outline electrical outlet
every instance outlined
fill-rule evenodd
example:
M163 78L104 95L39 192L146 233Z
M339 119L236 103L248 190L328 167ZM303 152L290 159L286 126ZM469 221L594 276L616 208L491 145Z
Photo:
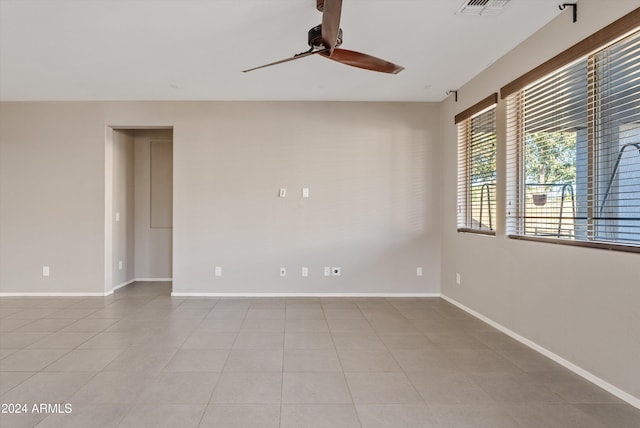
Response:
M118 263L118 270L122 270L123 268L123 261L120 260Z
M331 270L331 275L334 276L341 276L341 267L332 267Z
M461 277L460 273L456 273L456 283L457 285L461 285Z
M217 277L221 277L222 275L222 267L220 266L216 266L214 272L215 276Z
M421 267L417 267L416 270L416 276L420 277L423 276L423 268Z
M50 273L50 271L49 266L43 266L42 269L42 276L45 277L49 277Z
M286 269L285 267L281 267L280 270L280 275L281 277L285 277L286 275Z
M331 276L331 267L324 267L324 276L326 277Z
M280 188L279 191L279 197L281 198L285 198L286 196L286 188Z
M307 187L303 188L302 189L302 197L305 198L309 198L309 188Z
M309 275L309 268L307 267L302 267L301 270L301 276L304 277L308 277Z

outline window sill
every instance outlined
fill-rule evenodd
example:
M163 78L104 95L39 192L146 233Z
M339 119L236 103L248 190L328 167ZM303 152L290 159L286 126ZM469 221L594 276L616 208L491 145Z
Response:
M466 233L482 235L487 236L496 236L496 232L494 231L486 230L482 230L467 228L458 228L457 231L459 233Z
M612 251L630 252L635 253L640 253L640 245L625 244L597 241L588 241L568 240L549 238L519 235L509 234L507 238L526 241L539 242L589 248L593 248Z

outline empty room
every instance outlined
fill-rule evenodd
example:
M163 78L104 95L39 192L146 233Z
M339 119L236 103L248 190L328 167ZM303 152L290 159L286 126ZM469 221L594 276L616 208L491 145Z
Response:
M0 427L14 427L294 427L640 428L640 5L637 0L259 0L0 0Z

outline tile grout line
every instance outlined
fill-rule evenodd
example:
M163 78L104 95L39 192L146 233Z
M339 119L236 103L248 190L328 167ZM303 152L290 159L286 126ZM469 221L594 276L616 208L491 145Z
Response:
M334 351L336 354L341 367L341 373L347 387L349 394L357 420L361 428L362 428L362 422L350 387L345 374L344 367L333 336L333 332L329 325L328 321L326 318L326 314L323 306L321 306L329 332L333 345ZM359 307L358 306L358 310L362 313Z

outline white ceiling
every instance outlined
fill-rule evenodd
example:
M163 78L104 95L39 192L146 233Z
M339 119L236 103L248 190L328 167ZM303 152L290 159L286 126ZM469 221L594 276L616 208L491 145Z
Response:
M441 101L447 90L458 88L559 14L558 0L512 0L500 16L467 16L456 14L464 0L344 0L341 25L344 32L343 47L377 56L406 67L399 75L387 75L350 67L316 56L306 58L245 74L241 70L288 57L307 49L307 30L321 22L321 15L315 8L314 0L0 0L0 100L325 100L348 101Z

